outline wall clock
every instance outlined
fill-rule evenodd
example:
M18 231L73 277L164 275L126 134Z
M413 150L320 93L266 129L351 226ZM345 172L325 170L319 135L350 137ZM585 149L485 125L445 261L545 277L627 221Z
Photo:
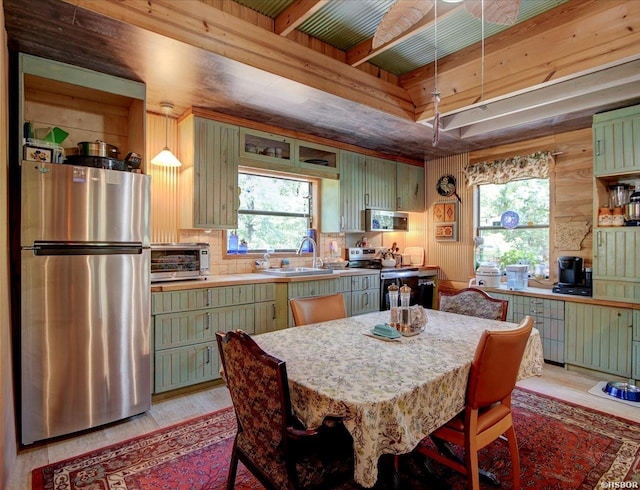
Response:
M456 178L452 175L449 174L441 176L438 180L436 187L438 194L444 197L449 197L453 195L461 202L461 200L456 191Z

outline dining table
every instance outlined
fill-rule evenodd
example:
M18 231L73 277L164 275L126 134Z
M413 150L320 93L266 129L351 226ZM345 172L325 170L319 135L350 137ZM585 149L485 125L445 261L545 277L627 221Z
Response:
M292 407L295 415L308 428L320 427L327 417L340 417L354 440L354 480L364 488L374 487L378 477L378 459L385 454L401 455L411 452L420 441L463 410L470 367L479 340L484 330L507 330L517 328L515 323L491 320L426 309L427 324L421 333L392 340L372 335L374 327L390 322L389 311L374 312L356 316L256 335L254 339L263 350L286 362ZM539 331L534 328L528 341L518 375L520 379L542 374L544 361Z

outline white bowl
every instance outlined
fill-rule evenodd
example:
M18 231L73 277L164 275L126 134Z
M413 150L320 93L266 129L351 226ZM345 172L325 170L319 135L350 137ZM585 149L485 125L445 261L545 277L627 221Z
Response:
M395 267L396 263L397 262L393 259L383 259L381 262L382 266L385 267Z

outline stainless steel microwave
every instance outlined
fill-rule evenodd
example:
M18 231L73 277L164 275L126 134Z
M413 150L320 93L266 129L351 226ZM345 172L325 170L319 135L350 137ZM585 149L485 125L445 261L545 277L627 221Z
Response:
M366 231L380 232L395 231L408 231L408 213L398 212L383 210L368 209L365 211Z
M210 260L210 248L208 243L156 243L151 245L151 282L173 281L178 280L201 279L207 279L209 274Z

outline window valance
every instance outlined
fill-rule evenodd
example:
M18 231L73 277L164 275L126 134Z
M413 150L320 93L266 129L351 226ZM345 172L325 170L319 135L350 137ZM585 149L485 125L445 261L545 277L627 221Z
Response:
M554 163L554 158L550 151L540 151L527 156L517 156L505 159L481 162L467 165L464 169L467 185L490 184L503 184L513 181L534 178L548 178Z

